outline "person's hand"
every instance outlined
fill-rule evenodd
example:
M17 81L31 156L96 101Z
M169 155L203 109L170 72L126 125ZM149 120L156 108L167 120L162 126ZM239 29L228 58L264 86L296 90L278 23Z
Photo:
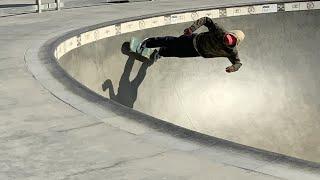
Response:
M228 67L227 66L226 71L228 73L235 72L236 71L233 65Z
M238 69L233 65L228 67L227 66L226 71L227 73L236 72Z
M191 28L186 28L184 31L184 35L189 36L191 36L193 32L192 32Z
M241 63L236 63L226 68L226 72L229 73L234 72L239 70L242 65Z

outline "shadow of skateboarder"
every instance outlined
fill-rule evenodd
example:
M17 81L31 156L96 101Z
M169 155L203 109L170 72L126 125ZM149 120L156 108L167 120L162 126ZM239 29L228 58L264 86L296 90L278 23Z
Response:
M125 42L122 46L122 53L128 56L128 59L125 65L124 71L120 79L119 85L118 92L119 93L115 94L113 85L111 80L107 79L102 85L102 90L105 91L109 88L109 95L110 99L128 107L133 108L133 106L137 98L138 90L139 87L143 81L146 75L147 69L153 64L148 61L144 61L141 66L135 78L134 78L131 82L129 78L135 61L138 57L133 53L128 52L129 46L128 42Z

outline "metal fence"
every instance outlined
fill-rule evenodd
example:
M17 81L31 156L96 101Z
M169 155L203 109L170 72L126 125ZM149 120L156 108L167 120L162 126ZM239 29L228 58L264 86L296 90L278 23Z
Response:
M13 15L23 14L36 12L40 13L44 11L53 10L60 10L64 5L64 3L60 0L0 0L0 17L12 16Z
M45 11L58 10L74 8L85 7L94 6L107 5L111 5L115 3L127 3L143 1L153 1L151 0L0 0L0 17L4 17L22 14L32 13L36 12L40 13Z
M36 0L36 5L37 3L38 8L37 12L41 13L44 10L48 10L53 9L60 10L62 6L61 7L62 3L61 5L61 0L55 0L54 2L50 3L43 3L43 0Z

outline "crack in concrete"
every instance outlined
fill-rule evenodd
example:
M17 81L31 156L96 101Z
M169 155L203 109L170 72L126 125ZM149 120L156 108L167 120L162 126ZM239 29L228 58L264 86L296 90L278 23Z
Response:
M142 159L147 159L159 156L169 151L162 151L164 152L159 152L151 155L149 156L137 158L129 159L125 160L121 160L111 165L107 166L94 168L88 169L75 173L68 175L62 179L60 180L66 180L70 178L71 177L85 174L98 171L109 169L111 169L122 165L128 163L135 161L144 160Z
M255 173L260 174L271 177L276 178L282 180L287 180L287 179L273 175L265 173L252 169L242 167L230 164L223 163L223 164L233 167L238 168L244 170L249 172L247 173Z
M271 160L266 164L263 164L259 166L255 167L257 168L251 169L242 167L232 164L221 161L213 161L221 164L222 164L226 166L228 166L241 169L247 171L249 173L255 173L260 174L271 177L276 178L282 180L287 180L287 179L273 175L265 173L258 171L258 169L263 167L270 163L274 162L278 160L278 158ZM204 148L200 148L190 151L190 153L198 153L196 152L200 150Z
M98 123L93 123L88 125L77 127L67 129L55 131L58 132L67 132L75 130L77 130L89 127L96 126L102 124L104 124L104 122L96 122Z

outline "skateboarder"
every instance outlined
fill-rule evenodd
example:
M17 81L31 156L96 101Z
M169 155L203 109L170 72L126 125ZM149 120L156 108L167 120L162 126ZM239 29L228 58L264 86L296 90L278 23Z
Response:
M148 38L143 41L138 49L141 52L145 48L154 48L161 47L157 52L157 50L152 54L151 58L154 62L161 57L194 57L201 56L205 58L223 57L227 57L230 61L232 65L226 68L226 72L230 73L238 70L242 65L239 58L237 48L245 36L243 32L239 30L227 31L214 22L210 18L206 17L202 17L194 22L192 25L184 30L184 35L177 37L168 36L162 37L156 37ZM193 33L196 30L203 25L207 27L209 31L197 34Z

